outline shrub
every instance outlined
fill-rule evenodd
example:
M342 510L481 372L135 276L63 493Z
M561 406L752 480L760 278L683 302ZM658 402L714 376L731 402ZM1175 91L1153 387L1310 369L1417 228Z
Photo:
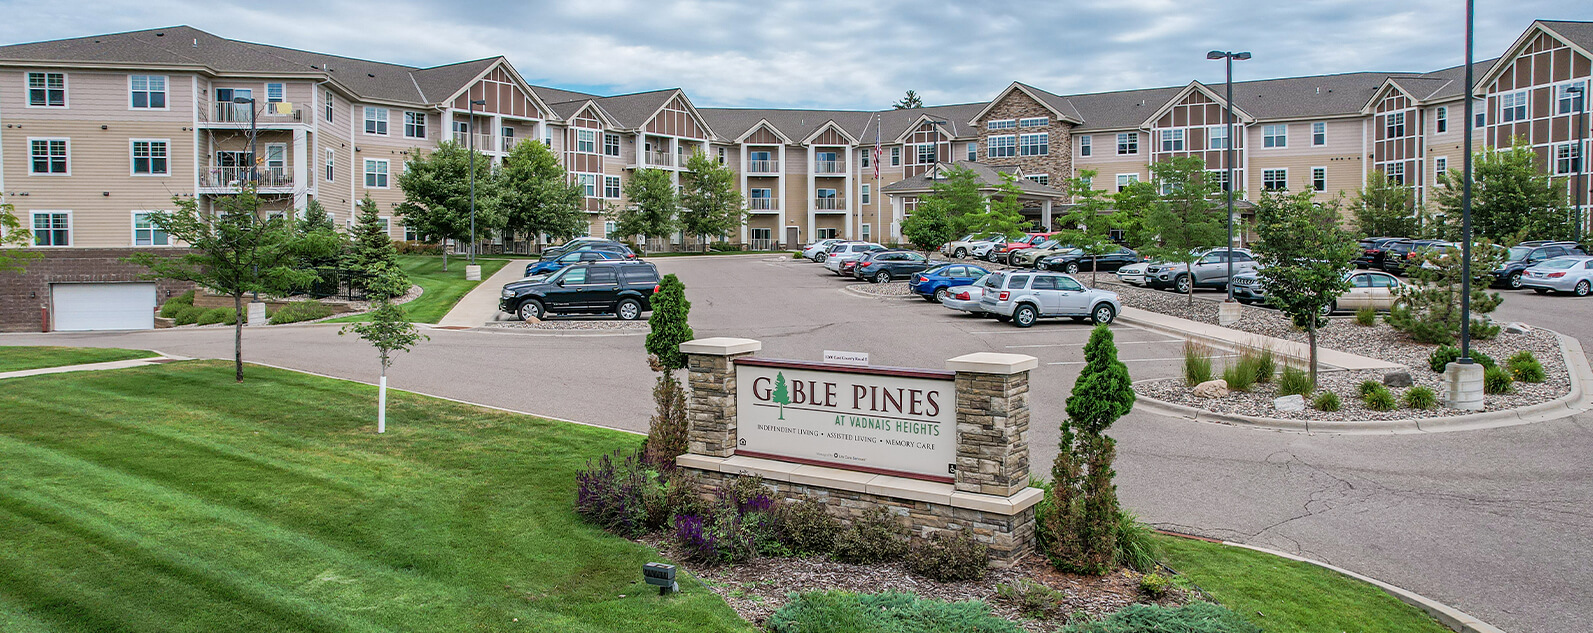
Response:
M1202 344L1192 341L1186 341L1184 345L1183 372L1186 385L1193 386L1211 380L1213 375L1211 352L1210 348Z
M1437 401L1436 394L1433 389L1423 386L1413 386L1404 393L1403 398L1406 407L1413 409L1431 409L1435 407Z
M648 464L659 471L673 471L677 457L687 452L687 407L685 391L673 372L668 370L660 372L653 391L655 411L650 420L648 437L645 443L644 455Z
M663 522L658 524L660 528L668 526L669 517L691 514L702 514L707 511L708 505L699 493L700 482L697 476L684 470L673 470L667 474L663 502Z
M965 530L954 533L936 532L926 539L921 539L914 543L907 557L907 567L911 572L943 583L976 580L984 576L988 568L989 548Z
M1436 373L1443 373L1447 364L1458 361L1461 355L1461 350L1457 346L1446 345L1438 348L1429 356L1429 367ZM1474 349L1469 353L1473 361L1486 367L1492 367L1497 364L1491 357Z
M1377 381L1367 380L1360 383L1357 388L1360 397L1365 398L1380 389L1386 389L1386 387Z
M1134 604L1111 614L1100 620L1071 623L1062 629L1061 633L1161 633L1166 632L1189 633L1261 633L1262 629L1248 622L1233 612L1221 606L1201 601L1196 601L1180 607L1163 607L1155 605Z
M1298 395L1309 395L1315 386L1311 382L1309 373L1302 369L1293 367L1285 367L1279 380L1277 392L1279 396Z
M1530 383L1542 383L1545 379L1545 372L1541 364L1532 352L1524 350L1511 356L1507 362L1510 373L1515 380Z
M996 599L1014 606L1026 617L1044 618L1051 611L1060 607L1065 597L1063 593L1027 578L1021 578L1014 584L1001 583L996 586Z
M1320 411L1329 412L1335 412L1340 410L1341 406L1340 399L1334 392L1324 390L1316 395L1312 402L1312 406Z
M1515 391L1512 384L1514 381L1509 371L1499 367L1490 366L1485 368L1484 379L1484 393L1489 394L1507 394Z
M204 308L192 306L187 306L177 311L173 318L176 325L190 325L196 323L199 319L207 310Z
M201 314L196 321L197 325L225 324L234 325L238 318L238 314L234 308L227 308L220 307L206 310Z
M315 300L289 302L273 312L269 318L270 324L285 324L326 318L333 314L332 308Z
M1367 408L1374 411L1390 411L1395 409L1397 405L1396 399L1390 390L1386 387L1378 383L1374 383L1376 388L1368 393L1363 390L1362 400Z
M803 259L803 257L802 252L798 251L799 252L793 252L792 254L792 258L795 259Z
M161 307L159 314L162 318L175 318L179 312L192 306L195 296L195 291L191 290L178 296L169 298Z
M1140 591L1153 600L1158 600L1166 596L1168 592L1173 586L1173 582L1171 578L1159 573L1154 572L1148 573L1141 577L1139 585Z
M590 523L613 533L629 537L638 536L646 532L649 489L657 485L643 466L639 454L623 455L619 450L611 455L604 455L594 463L589 459L586 468L577 472L577 488L576 513Z
M416 241L396 241L395 245L398 254L405 255L441 255L443 248L441 244L433 243L427 243Z
M809 497L797 502L782 504L775 509L781 540L796 554L800 555L829 553L834 550L836 535L843 530L839 520L830 514L824 501L816 497Z
M1355 312L1355 320L1358 325L1365 326L1373 326L1376 322L1376 309L1369 307L1363 307Z
M1153 530L1137 521L1137 516L1131 512L1119 511L1116 529L1116 560L1118 564L1141 572L1146 572L1156 569L1160 551L1153 538Z
M680 515L674 518L674 540L683 552L683 557L688 561L702 564L735 563L750 560L758 551L757 537L752 528L758 517L742 516L731 504L719 504L708 515Z
M897 561L906 554L908 547L906 531L892 516L888 510L882 507L877 508L852 521L851 525L840 534L835 543L834 557L844 563L863 564Z
M991 614L988 606L980 601L947 602L920 598L911 593L889 592L874 594L863 594L841 591L828 591L798 594L768 618L767 625L769 633L852 633L860 631L883 633L1019 633L1023 631L1016 624Z
M1491 340L1496 338L1503 328L1494 322L1481 319L1473 319L1470 331L1471 338L1475 340Z
M1222 375L1227 384L1229 389L1237 391L1249 391L1256 381L1256 375L1253 367L1246 363L1243 358L1238 362L1225 368Z

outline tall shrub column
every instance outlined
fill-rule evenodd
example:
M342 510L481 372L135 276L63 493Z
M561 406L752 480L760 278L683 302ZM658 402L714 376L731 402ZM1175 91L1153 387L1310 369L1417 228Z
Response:
M947 368L955 372L957 432L957 460L954 486L957 491L1009 497L1027 487L1029 471L1028 430L1030 417L1027 396L1029 389L1029 371L1039 366L1035 356L982 352L960 356L947 361Z
M652 314L649 319L651 330L645 342L651 368L660 373L654 392L656 411L651 420L645 454L646 461L657 468L672 469L676 457L687 450L687 428L685 395L674 375L674 371L687 367L687 357L681 352L681 345L693 338L694 334L688 322L690 303L685 297L684 285L675 275L669 274L660 281L659 288L651 298Z
M761 341L740 338L716 337L689 341L681 344L678 351L687 357L688 381L690 393L687 409L687 453L712 457L729 457L733 455L737 440L736 376L734 360L761 350Z
M1116 567L1116 529L1119 513L1112 466L1115 456L1115 441L1104 434L1111 424L1131 410L1136 398L1126 366L1118 360L1113 336L1107 325L1096 326L1084 350L1086 363L1066 403L1067 419L1062 424L1059 451L1053 467L1052 511L1049 527L1054 537L1048 554L1054 564L1065 570L1081 573L1105 574Z

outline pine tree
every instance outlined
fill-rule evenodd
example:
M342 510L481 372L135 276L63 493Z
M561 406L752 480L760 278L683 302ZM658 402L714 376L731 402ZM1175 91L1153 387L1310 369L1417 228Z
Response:
M665 372L658 377L653 392L656 410L650 421L649 433L645 446L644 460L660 471L671 471L675 464L675 458L687 451L687 433L686 400L685 391L671 372Z
M905 94L904 97L893 104L893 108L898 110L905 109L914 109L923 107L923 102L920 96L914 90L908 89Z
M1118 509L1112 464L1115 458L1115 441L1103 434L1113 422L1131 410L1136 399L1125 364L1118 360L1113 335L1105 324L1095 327L1085 348L1086 363L1066 403L1068 419L1063 422L1058 456L1054 462L1051 498L1052 511L1047 525L1053 537L1048 554L1054 565L1062 569L1079 573L1103 574L1114 568Z
M374 280L378 273L403 275L397 263L397 252L392 240L378 215L378 207L368 194L360 203L356 225L351 232L353 241L345 264L352 274L351 283L369 298L372 284L366 280ZM406 277L403 284L406 290L408 286Z
M781 372L777 372L774 391L771 396L771 400L780 405L779 414L779 419L783 420L783 406L790 402L787 384L786 380Z
M663 277L659 285L659 290L651 296L652 313L649 319L650 330L645 343L646 350L667 371L684 368L686 364L685 356L679 349L680 344L692 340L695 336L688 322L690 303L685 296L684 284L673 273Z

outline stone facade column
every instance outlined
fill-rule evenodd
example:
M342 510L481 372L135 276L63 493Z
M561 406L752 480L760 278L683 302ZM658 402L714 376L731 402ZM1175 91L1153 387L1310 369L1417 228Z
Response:
M1028 435L1030 417L1028 404L1029 372L1038 366L1037 358L1027 355L979 352L947 360L947 368L955 372L957 432L957 469L954 485L956 491L1009 497L1028 486L1029 466Z
M716 337L688 341L680 345L680 351L687 355L688 384L690 388L687 409L688 435L688 453L713 457L728 457L733 455L737 441L736 408L736 375L733 359L761 351L761 341L739 338Z

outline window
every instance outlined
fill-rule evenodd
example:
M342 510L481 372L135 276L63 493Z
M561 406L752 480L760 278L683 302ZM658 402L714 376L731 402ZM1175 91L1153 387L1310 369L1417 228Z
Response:
M167 109L167 76L129 75L130 107L136 109Z
M1326 167L1313 167L1311 171L1312 177L1312 190L1318 192L1326 192Z
M871 192L871 184L862 184L860 191L860 202L865 205L870 204L872 199Z
M750 208L753 210L772 210L776 208L773 203L773 190L769 188L754 188L750 190Z
M1263 146L1269 148L1275 147L1280 148L1287 146L1287 125L1283 124L1267 125L1263 126Z
M388 188L389 168L389 161L380 159L367 159L364 161L365 171L365 186L368 188Z
M28 107L67 107L65 74L54 72L31 72L27 74L28 94Z
M1325 146L1326 140L1325 122L1315 122L1311 124L1312 136L1312 146Z
M872 149L864 149L859 152L860 164L862 168L867 168L871 167ZM758 160L757 155L759 153L753 153L752 156L754 161ZM761 152L767 157L768 152ZM758 171L760 170L754 169L752 171Z
M604 176L604 193L603 197L609 199L619 199L622 194L622 186L621 177L617 176Z
M899 166L901 163L901 147L891 147L891 166Z
M866 242L871 241L872 235L871 228L871 224L867 223L863 223L861 226L861 239Z
M1019 154L1023 156L1043 156L1049 153L1048 133L1043 132L1035 134L1024 134L1019 136Z
M1448 114L1447 107L1438 107L1436 110L1435 117L1436 133L1443 133L1447 131L1448 123Z
M988 145L987 152L989 157L994 158L1016 156L1016 145L1017 137L1012 135L1005 135L1001 136L989 136L987 141Z
M1054 277L1056 286L1058 290L1074 292L1081 292L1085 290L1083 286L1075 280L1063 277Z
M594 198L598 196L597 189L597 174L576 174L577 180L584 189L584 195L589 198Z
M1501 95L1500 100L1501 113L1500 122L1505 123L1527 119L1528 91L1520 91Z
M1049 185L1049 178L1048 174L1027 174L1024 178L1041 185Z
M168 156L168 140L138 140L131 140L132 162L132 175L169 175Z
M31 159L30 173L38 175L70 175L69 158L69 139L29 139Z
M833 188L820 188L816 190L818 199L832 199L836 198L837 191Z
M966 150L967 160L971 162L977 161L978 155L978 144L975 142L966 143ZM865 161L865 167L867 167L866 160Z
M1565 143L1554 146L1553 150L1556 174L1569 174L1581 172L1581 149L1577 143Z
M1267 169L1263 171L1263 189L1275 191L1287 189L1287 169Z
M575 151L582 153L596 153L596 131L588 129L576 129L576 144Z
M285 144L273 143L265 145L265 167L268 174L266 177L273 180L280 177L284 172L286 165L286 153L287 147Z
M371 107L368 106L364 108L364 126L366 134L379 135L388 135L388 110L385 108Z
M1405 163L1391 163L1384 166L1385 175L1392 183L1400 185L1406 184L1405 171Z
M723 147L719 147L717 150L717 163L720 165L725 165L727 161L726 154L727 156L727 148Z
M427 115L422 112L407 112L406 110L404 120L404 136L408 138L416 138L423 139L427 137Z
M938 162L938 150L937 144L933 143L921 144L916 146L916 158L917 164L932 164Z
M1135 132L1117 134L1117 153L1120 155L1132 155L1138 153L1138 133Z
M1479 101L1474 104L1474 117L1473 128L1481 128L1485 126L1487 120L1485 102Z
M1405 112L1390 113L1385 116L1385 138L1400 138L1405 136Z
M1024 118L1019 120L1019 127L1044 127L1050 124L1048 117L1036 117L1034 118Z
M1437 157L1434 162L1435 176L1442 178L1447 171L1447 157Z
M1083 189L1087 191L1092 189L1093 178L1088 176L1080 176L1078 179L1083 183Z
M987 130L1002 130L1015 128L1017 124L1015 119L1004 119L1002 120L992 120L987 123Z
M1159 131L1161 142L1161 152L1183 151L1185 147L1184 129L1164 129Z
M333 122L335 107L335 102L333 94L329 89L324 92L323 116L326 122Z
M1208 177L1213 184L1221 191L1225 192L1229 190L1229 172L1224 169L1218 169L1216 170L1208 170Z
M1563 114L1578 113L1583 111L1583 106L1585 95L1581 92L1573 92L1571 88L1586 88L1585 83L1574 83L1557 86L1557 114Z
M1056 280L1057 278L1049 276L1039 276L1034 278L1030 288L1032 290L1053 290L1057 289Z
M620 136L613 134L603 134L603 155L610 156L616 157L620 156Z
M1119 192L1130 184L1135 183L1139 181L1139 176L1136 172L1129 174L1116 174L1116 182Z
M324 151L325 155L324 172L324 179L328 182L333 182L335 173L334 169L335 161L335 150L327 147Z
M507 153L513 151L515 143L515 128L506 125L500 127L500 151Z
M285 101L285 85L281 83L266 83L267 103L279 103Z
M1228 146L1228 128L1225 124L1220 126L1211 126L1207 128L1208 138L1208 149L1226 149Z
M1092 137L1087 135L1079 137L1080 155L1085 157L1092 156Z
M617 222L613 221L605 221L604 226L604 237L612 238L617 230Z
M70 246L71 216L69 212L49 211L34 211L32 215L32 225L34 233L34 246Z

